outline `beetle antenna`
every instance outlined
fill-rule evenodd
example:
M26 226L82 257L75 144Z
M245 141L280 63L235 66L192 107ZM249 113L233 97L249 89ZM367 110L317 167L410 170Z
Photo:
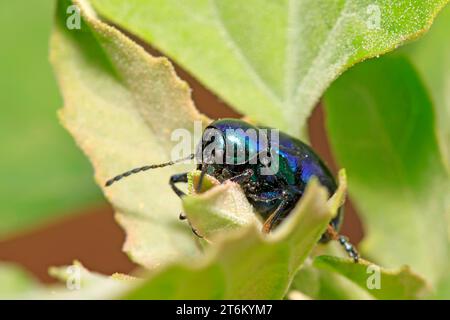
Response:
M198 194L201 189L203 180L206 173L207 168L205 164L203 164L198 183L197 184L195 187L196 194L197 192Z
M112 185L114 183L124 178L137 173L149 170L150 169L160 168L173 165L180 162L187 160L191 160L194 158L194 154L191 154L187 157L168 162L154 165L148 165L136 168L133 169L116 176L112 178L105 183L105 186L108 187Z

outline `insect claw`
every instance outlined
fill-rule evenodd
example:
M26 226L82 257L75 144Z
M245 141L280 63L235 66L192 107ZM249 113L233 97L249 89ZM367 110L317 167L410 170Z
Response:
M192 232L199 238L203 238L203 236L202 236L198 233L196 229L191 226Z
M356 263L360 262L359 261L359 253L349 241L347 237L340 235L337 240L342 245L344 249L348 254L354 261Z

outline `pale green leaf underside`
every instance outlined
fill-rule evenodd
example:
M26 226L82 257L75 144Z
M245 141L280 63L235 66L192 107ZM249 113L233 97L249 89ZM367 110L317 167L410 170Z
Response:
M131 291L126 297L132 299L281 299L285 295L289 285L296 272L306 258L321 236L333 215L327 202L327 194L324 188L318 185L317 181L313 181L308 187L303 197L291 214L273 235L263 238L260 230L253 225L241 228L234 233L230 231L226 240L217 240L216 246L212 247L204 260L191 262L190 266L172 266L151 278L137 288ZM217 217L222 210L216 202L217 192L218 186L200 195L194 195L189 197L197 198L198 202L186 201L184 205L187 215L202 208L217 210ZM232 184L224 184L221 188L233 188ZM203 201L202 207L198 204Z
M296 272L321 236L333 215L334 204L327 203L327 191L315 180L308 185L303 197L279 231L269 237L263 236L255 225L247 225L228 234L226 238L218 239L216 245L201 258L190 261L189 266L185 263L172 265L152 274L145 280L121 276L108 277L89 272L78 263L73 264L81 270L80 290L76 292L68 292L60 287L52 296L45 292L45 298L68 298L77 299L81 298L162 299L279 299L283 298ZM67 283L73 273L67 273L67 267L51 268L52 275ZM206 208L210 207L208 201L215 202L216 192L214 188L201 195L197 196ZM187 210L197 209L196 205L186 201L185 206ZM224 188L232 188L232 184L224 184Z
M117 297L137 282L125 279L119 281L116 276L112 278L107 276L86 270L79 262L74 262L72 266L51 267L49 273L62 282L45 286L16 266L5 264L0 264L0 299L22 299L31 300L35 299L44 300L95 299L109 299Z
M168 0L91 0L100 13L110 20L147 41L172 58L240 112L262 123L273 126L295 135L302 133L306 120L315 104L329 85L337 76L356 62L391 50L408 39L416 37L429 27L434 17L448 0L415 0L401 1L367 0L286 0L279 1L265 0L192 0L188 1Z
M184 211L193 227L206 239L209 240L221 233L228 232L231 230L254 224L261 225L260 221L257 219L257 215L248 201L239 185L229 182L213 187L210 192L193 197L187 197L183 201Z
M132 286L137 284L141 280L128 276L115 275L108 276L87 270L80 262L74 261L72 265L68 266L52 267L49 270L49 274L56 279L60 280L61 284L53 285L46 288L41 287L39 291L30 291L29 296L33 299L81 300L100 299L112 299L116 298L128 290Z
M228 181L218 186L218 181L206 174L202 184L204 187L201 194L193 194L183 199L183 207L187 217L192 227L207 240L222 236L231 230L242 228L244 226L254 225L261 230L263 220L260 219L239 185ZM338 188L328 201L329 210L334 213L344 204L347 188L347 180L345 171L343 168L339 173L339 183ZM189 189L194 193L194 185L198 185L198 178L201 171L192 171L189 175ZM277 233L282 231L275 231Z
M135 167L169 160L171 150L175 142L171 141L172 130L184 128L192 132L195 121L209 121L198 113L192 103L188 86L176 76L170 63L164 58L154 58L118 31L98 20L85 1L76 2L82 9L83 18L80 30L69 30L66 26L66 9L72 2L59 0L56 23L51 43L51 57L59 82L65 105L60 114L63 122L93 164L97 183L102 187L106 180L117 174ZM178 165L131 177L104 190L106 196L116 209L117 219L127 232L127 238L124 249L134 260L150 269L175 260L193 258L199 254L197 246L189 227L177 220L182 206L168 185L169 175L184 171L192 166Z
M283 297L287 285L292 279L292 274L280 276L284 264L288 258L287 248L280 243L270 244L263 241L254 229L247 229L221 244L218 250L203 261L197 261L189 267L178 265L170 267L148 280L122 275L107 276L88 271L78 261L70 266L64 266L50 269L50 274L61 281L62 285L54 285L46 289L24 278L14 268L3 274L10 277L6 283L8 291L4 298L55 299L115 299L119 298L136 299L214 299L233 298L262 299ZM340 299L414 299L421 298L428 288L423 280L405 267L398 270L387 270L363 261L357 265L352 260L326 256L322 256L315 259L313 264L316 269L307 263L295 277L293 288L301 287L311 298ZM373 275L374 270L380 271L380 278L373 282L369 277ZM366 284L379 286L379 288L369 288ZM250 252L242 264L243 255ZM254 277L247 277L250 271Z

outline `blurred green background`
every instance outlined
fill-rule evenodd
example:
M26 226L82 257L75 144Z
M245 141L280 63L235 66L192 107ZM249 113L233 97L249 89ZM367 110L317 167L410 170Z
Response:
M0 165L0 239L6 237L19 229L32 227L50 218L61 216L94 204L101 201L101 193L93 182L91 166L67 132L60 126L57 116L57 109L62 106L62 100L58 92L57 85L48 60L48 43L53 20L54 0L13 1L0 0L0 36L2 43L0 54L0 146L1 150Z

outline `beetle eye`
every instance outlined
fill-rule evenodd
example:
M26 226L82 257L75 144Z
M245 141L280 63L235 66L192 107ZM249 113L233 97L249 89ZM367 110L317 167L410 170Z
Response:
M197 151L197 158L201 163L214 164L223 164L224 146L224 139L222 133L218 129L214 128L206 128L203 134L202 140Z

